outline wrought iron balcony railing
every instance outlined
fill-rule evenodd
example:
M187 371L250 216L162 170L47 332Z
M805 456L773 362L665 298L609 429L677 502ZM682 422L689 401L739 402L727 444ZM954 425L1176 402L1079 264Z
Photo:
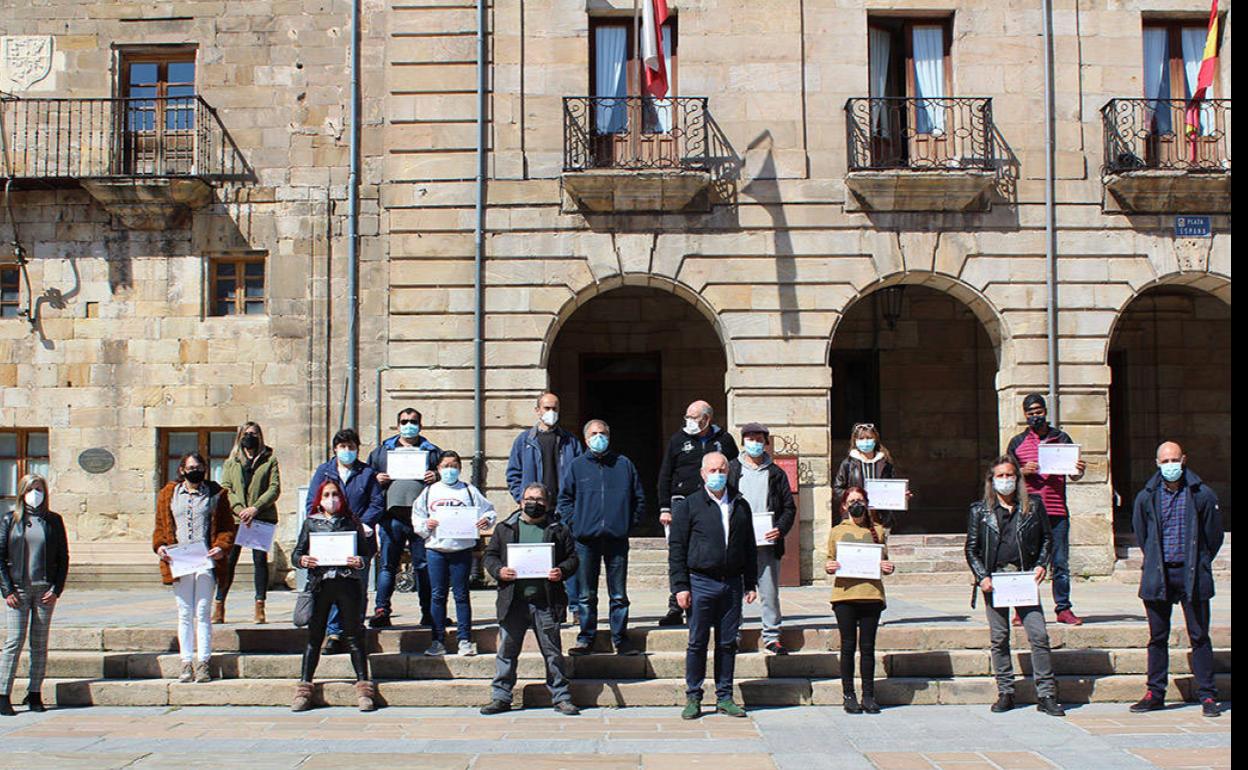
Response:
M874 97L849 99L845 105L849 171L901 169L932 171L997 170L991 98L935 98Z
M564 129L564 171L579 171L594 169L655 170L707 169L712 161L708 126L707 101L706 97L677 97L658 99L650 97L565 97L563 101Z
M215 110L199 96L147 98L7 98L0 102L0 134L3 138L3 174L19 179L52 180L117 177L134 178L192 177L213 180L249 178L251 171L226 132Z
M1111 99L1102 109L1104 137L1104 173L1111 174L1144 170L1176 170L1198 172L1231 172L1231 99L1203 100L1190 109L1187 100L1154 100L1138 98Z

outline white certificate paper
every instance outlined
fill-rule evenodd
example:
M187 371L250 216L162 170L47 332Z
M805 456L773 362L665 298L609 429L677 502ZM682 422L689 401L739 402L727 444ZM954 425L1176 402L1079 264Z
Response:
M1039 473L1046 475L1073 475L1078 473L1076 465L1081 455L1081 447L1077 444L1063 444L1041 443L1038 447L1038 457Z
M388 451L387 456L386 472L393 480L422 480L428 469L428 451L409 448L402 449L392 449Z
M347 559L356 555L356 532L312 532L309 539L309 555L316 559L319 566L347 566Z
M756 546L770 546L774 544L765 538L765 534L774 528L774 517L772 512L761 512L753 514L753 527L756 544Z
M250 524L239 524L234 544L243 548L249 548L266 552L270 552L272 547L276 530L276 524L253 520Z
M448 506L439 509L431 518L439 522L434 534L437 538L472 540L479 539L480 535L477 524L481 516L479 507Z
M547 578L553 567L553 543L533 543L529 544L509 543L507 547L507 566L515 570L518 579L529 578Z
M881 579L880 565L884 548L883 544L867 543L860 543L839 541L836 548L836 560L840 565L834 577L841 578L872 579Z
M865 489L871 507L878 510L908 510L907 494L908 490L908 479L865 479Z
M177 578L213 568L213 561L207 557L208 547L202 543L191 544L167 546L166 551L171 560L169 565L172 577Z
M990 593L994 607L999 608L1035 606L1039 604L1038 593L1038 585L1036 581L1034 572L1020 572L996 573L990 575L993 589Z

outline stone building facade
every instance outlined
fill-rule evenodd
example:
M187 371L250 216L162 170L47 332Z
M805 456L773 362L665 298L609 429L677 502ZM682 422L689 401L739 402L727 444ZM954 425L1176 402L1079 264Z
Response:
M483 415L473 413L477 6L469 0L366 0L361 17L360 426L368 445L401 405L416 404L435 443L471 454L476 420L484 424L484 485L496 504L506 503L503 472L512 437L531 422L534 397L550 386L563 396L565 426L602 415L616 423L616 443L650 466L693 397L709 399L721 424L768 423L781 453L799 456L803 577L814 577L831 515L830 482L853 421L875 420L917 495L905 532L953 532L981 485L983 465L1022 425L1022 395L1048 389L1042 16L1034 3L908 0L682 0L668 3L676 17L668 47L675 95L691 101L654 118L643 101L601 102L636 90L627 60L616 92L603 92L611 47L630 40L630 0L495 0L488 6L488 169L485 206ZM341 418L346 356L346 210L350 3L337 0L4 3L4 41L23 41L0 82L16 99L122 97L144 55L191 51L195 92L212 109L245 171L213 180L206 201L147 186L142 192L27 173L7 194L39 320L0 319L0 426L47 430L55 499L77 540L144 539L171 432L261 421L293 487L305 482ZM1056 242L1060 424L1082 445L1089 473L1070 489L1074 570L1095 576L1113 569L1115 530L1161 436L1189 437L1189 458L1230 506L1230 13L1225 8L1215 95L1226 100L1195 152L1214 165L1193 171L1155 141L1138 152L1107 141L1103 105L1145 95L1147 46L1205 23L1206 1L1054 2ZM263 262L265 312L216 317L214 261ZM1209 237L1176 237L1175 214L1212 214ZM117 464L101 474L82 469L78 454L92 446L110 450ZM899 109L857 112L851 100L884 95ZM939 114L915 94L939 82Z

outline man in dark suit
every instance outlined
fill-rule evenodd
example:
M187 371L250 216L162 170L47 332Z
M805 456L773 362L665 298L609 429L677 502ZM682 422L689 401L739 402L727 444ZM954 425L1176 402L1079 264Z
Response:
M681 715L686 720L701 716L702 685L705 679L707 650L711 627L715 629L714 669L716 684L717 712L736 717L745 717L745 712L732 698L737 638L741 622L742 602L752 603L756 599L757 555L750 506L743 497L727 488L729 461L723 453L713 452L703 456L701 467L702 487L686 498L674 502L669 542L669 580L680 608L689 614L689 633L686 657L687 703Z

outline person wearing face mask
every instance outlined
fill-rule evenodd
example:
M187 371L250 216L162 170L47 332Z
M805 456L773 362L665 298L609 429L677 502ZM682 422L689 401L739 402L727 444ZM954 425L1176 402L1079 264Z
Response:
M891 479L895 477L895 469L892 456L888 450L880 441L879 431L873 423L856 423L851 431L851 445L847 455L840 464L834 477L833 488L833 506L838 512L845 507L841 504L848 488L865 488L867 479ZM881 511L877 513L885 528L891 530L895 524L894 511Z
M566 525L552 519L547 488L541 482L531 482L521 492L521 510L497 525L486 549L483 561L485 570L498 582L498 593L496 606L499 628L496 673L492 686L491 702L479 710L487 716L511 711L519 657L526 631L532 629L545 664L547 685L556 711L569 716L578 714L579 710L573 703L561 647L560 626L567 612L568 599L563 584L579 567L572 534ZM506 566L506 549L511 544L530 544L553 543L553 565L546 579L517 579L515 570Z
M279 465L272 449L265 444L260 424L248 421L239 427L233 451L224 463L221 484L227 491L232 510L240 526L250 526L253 521L278 524L278 513L276 504L281 492ZM268 552L252 548L255 599L254 622L262 624L267 622L265 607L269 579ZM225 579L218 583L212 618L214 624L225 623L225 603L234 579L236 568L242 548L234 545L227 559Z
M577 436L559 426L560 402L556 394L546 391L538 398L534 410L536 418L534 426L518 434L512 444L506 471L506 480L511 497L520 504L525 488L534 483L541 483L546 487L552 500L558 497L560 490L560 477L573 460L584 452L584 448ZM568 600L574 623L578 623L582 612L578 576L573 573L566 581Z
M225 558L232 547L237 527L226 490L217 483L206 478L208 465L200 453L189 453L182 458L178 467L179 479L168 483L158 494L152 544L154 552L159 556L163 584L172 585L178 608L178 640L182 667L179 681L203 683L211 680L208 664L211 656L212 642L210 607L217 581L224 579L227 568ZM170 570L167 546L203 543L208 549L208 557L215 562L213 568L174 578Z
M437 480L436 468L442 451L422 434L423 415L414 408L405 408L397 414L398 433L384 441L369 454L368 464L377 473L377 480L385 494L385 513L378 526L379 554L380 561L376 584L375 609L368 622L374 628L391 627L392 601L403 553L410 552L417 592L422 613L420 625L431 626L431 588L424 541L415 534L411 518L412 504L425 488ZM421 479L392 479L387 472L389 452L396 449L413 449L427 451L428 470Z
M1024 397L1023 408L1028 427L1012 438L1006 452L1015 457L1021 469L1028 494L1040 496L1048 516L1053 536L1052 587L1056 620L1062 624L1081 625L1083 621L1073 612L1070 594L1069 551L1069 515L1066 490L1068 480L1074 482L1081 479L1086 466L1082 459L1076 463L1077 473L1068 477L1060 475L1039 473L1039 447L1041 443L1073 444L1069 435L1047 422L1047 407L1044 397L1036 392ZM1014 624L1019 625L1020 621L1016 616Z
M456 606L458 653L464 656L477 655L477 648L472 639L472 615L469 589L476 539L459 539L438 537L438 512L457 507L474 507L480 515L476 523L477 529L483 533L494 526L496 515L494 507L476 487L461 480L461 459L457 453L449 450L442 453L437 469L439 480L428 486L413 503L412 514L415 533L425 541L431 586L431 644L425 654L436 657L447 654L445 643L448 593L453 594Z
M56 602L63 592L68 572L69 558L66 530L61 516L48 508L47 480L34 473L22 477L17 486L17 501L13 511L0 517L0 591L6 607L7 633L0 655L0 716L15 715L10 698L21 649L29 634L30 656L27 693L23 702L33 713L46 711L41 695L47 657L50 622Z
M349 428L338 431L333 438L334 456L316 469L309 483L309 490L317 490L326 479L336 482L343 490L348 508L360 519L366 536L372 539L385 514L385 494L372 467L359 459L360 440L357 431ZM344 652L338 605L334 604L329 612L324 654L332 654ZM361 600L359 607L362 623L367 604L369 563L373 555L371 550L364 558L364 566L359 572ZM312 495L307 498L306 514L310 515L318 503Z
M1180 444L1166 441L1157 448L1156 459L1158 470L1134 499L1132 526L1143 556L1139 593L1147 614L1150 634L1147 658L1147 692L1130 710L1139 713L1166 708L1164 700L1168 680L1169 642L1173 604L1181 604L1191 649L1191 668L1204 717L1220 716L1213 670L1213 655L1210 634L1210 601L1215 593L1212 564L1224 540L1223 520L1216 494L1187 465L1187 459Z
M993 572L1032 572L1037 583L1043 582L1052 555L1053 539L1043 501L1039 495L1028 495L1020 485L1021 471L1015 458L1007 453L990 463L985 479L983 497L970 506L964 553L979 590L985 594L985 608L990 630L992 664L998 688L998 698L991 708L994 713L1006 712L1014 708L1014 682L1010 643L1011 630L1008 608L994 608L991 597ZM1052 716L1065 716L1057 698L1057 689L1050 656L1050 646L1042 606L1017 607L1030 643L1032 668L1037 698L1037 710ZM972 608L977 599L972 592Z
M796 506L786 473L774 463L767 449L769 432L766 426L752 422L741 427L743 453L729 462L729 487L740 492L754 512L773 512L773 526L766 534L769 545L757 547L758 562L757 569L758 592L762 608L762 648L769 654L782 655L788 652L781 642L782 614L780 608L780 566L785 546L784 540L796 521Z
M306 590L313 595L312 613L309 620L300 676L292 703L292 711L305 711L312 707L314 675L321 655L320 645L327 628L331 608L338 607L344 626L342 633L356 678L355 686L359 711L373 711L376 707L376 689L368 674L368 655L364 641L362 598L358 588L373 545L373 539L366 535L362 524L349 506L349 498L338 481L327 479L313 488L309 498L313 503L312 511L304 521L291 556L293 563L307 570ZM316 533L345 533L356 533L356 555L348 558L346 566L320 566L311 553L311 534Z
M613 645L618 655L640 655L640 651L628 642L629 599L627 593L629 534L645 513L646 501L640 478L632 461L610 448L610 428L603 420L593 419L586 424L583 431L589 451L573 460L562 477L557 512L573 533L580 567L583 607L577 644L569 650L569 655L584 655L590 653L597 634L599 577L604 561L609 595L609 618Z
M887 553L887 531L873 515L865 489L851 486L843 495L841 503L841 522L834 527L829 534L825 572L834 578L831 601L837 622L840 640L840 671L843 694L843 709L850 714L879 714L881 709L874 696L875 642L881 615L885 607L885 593L882 580L835 577L841 565L837 560L838 543L873 543L885 546L880 565L881 575L893 574L895 568ZM863 695L861 703L857 700L854 685L854 659L856 651L860 656L860 674Z
M685 411L683 427L670 438L660 469L658 481L659 521L666 528L670 526L674 501L690 495L701 486L701 460L709 452L720 452L731 462L737 458L739 450L731 434L713 423L713 409L708 402L700 400L690 404ZM669 597L667 614L659 621L659 626L677 626L683 623L683 614L673 595Z
M750 504L728 485L729 460L722 454L715 451L703 456L700 472L704 482L702 489L674 504L669 543L669 581L681 609L689 612L689 631L686 655L686 704L681 713L682 720L700 718L708 646L712 627L715 631L714 668L717 713L735 717L746 717L745 711L732 700L736 650L742 612L742 600L749 604L755 601L758 563Z

